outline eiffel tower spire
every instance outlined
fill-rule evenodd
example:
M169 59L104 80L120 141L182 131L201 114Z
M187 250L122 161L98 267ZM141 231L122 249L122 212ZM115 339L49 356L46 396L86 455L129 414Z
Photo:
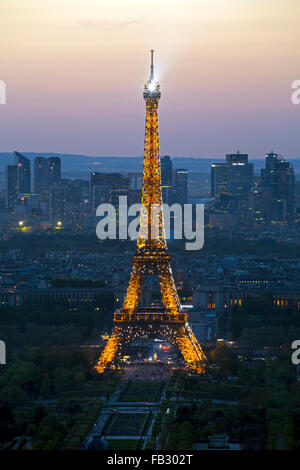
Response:
M142 198L139 233L136 253L133 257L133 266L129 283L122 309L114 313L114 321L115 327L96 366L97 372L103 372L110 362L114 362L117 354L127 344L137 338L158 335L163 337L169 342L180 349L189 369L200 373L204 371L205 357L194 335L187 322L187 314L181 309L180 302L175 284L168 254L164 228L162 206L161 171L159 144L158 105L161 96L160 87L154 76L153 51L151 49L151 60L150 79L145 84L143 96L146 104L145 135ZM157 275L159 280L163 306L162 308L141 308L140 304L145 275Z
M151 62L150 77L150 83L153 79L154 81L154 69L153 56L154 50L151 50Z

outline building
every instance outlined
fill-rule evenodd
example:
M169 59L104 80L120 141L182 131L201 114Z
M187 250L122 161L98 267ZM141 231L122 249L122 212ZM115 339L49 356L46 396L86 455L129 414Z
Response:
M273 224L293 224L295 220L295 175L293 165L277 154L272 151L265 156L265 168L261 170L261 185L264 196L264 202L265 222Z
M188 201L188 171L185 169L180 168L182 169L174 169L173 172L173 183L172 188L171 199L170 203L178 203L182 205L186 204Z
M255 280L250 283L245 283L243 288L241 285L232 285L226 284L220 280L216 279L204 279L200 282L200 286L193 291L193 306L195 310L203 311L220 312L235 306L241 306L246 299L250 297L260 297L267 294L272 296L275 305L284 308L290 308L300 312L300 289L296 287L269 285L269 283L262 283L259 285Z
M253 164L248 162L248 154L241 154L238 150L236 154L226 154L226 162L216 162L211 165L211 195L214 199L212 207L212 213L219 214L228 214L235 215L238 222L245 224L249 215L249 200L253 184L253 178L254 168Z
M29 220L33 217L38 217L40 214L40 194L29 193L27 194L20 194L18 197L17 203L15 205L15 215L21 217L23 216L29 219Z
M36 157L34 160L34 192L37 194L44 195L48 195L49 193L49 172L48 159L44 157Z
M49 178L49 182L51 186L52 185L58 184L61 178L61 161L59 157L48 157Z
M240 199L247 200L248 197L253 185L253 180L254 166L252 163L248 163L248 154L240 154L238 151L237 154L226 154L226 161L229 165L229 183L228 190L231 195Z
M143 176L142 173L136 172L125 173L124 177L129 178L129 189L132 190L137 190L141 191L142 189Z
M6 209L12 210L17 202L18 198L18 193L17 170L17 166L15 165L8 165L5 169L5 205Z
M215 197L220 195L221 194L228 193L228 183L229 175L228 177L229 170L229 166L227 163L221 162L217 162L219 163L213 163L211 166L211 197L215 198Z
M65 214L66 196L66 189L65 185L60 184L50 187L50 199L49 203L50 215L50 219L51 223L57 225L58 223L63 224L65 221L66 212Z
M17 181L18 193L21 194L27 194L31 192L31 181L30 164L30 160L20 153L16 151L14 153L14 163L17 167Z
M129 193L130 179L124 175L120 173L104 173L92 172L90 181L91 199L92 208L96 209L98 205L104 202L106 203L110 203L117 207L119 203L119 196L127 196L128 198Z
M37 302L40 304L49 304L61 301L65 301L71 304L78 304L76 305L93 303L104 293L113 293L112 289L108 288L92 288L85 287L83 288L58 288L36 289L26 290L0 289L0 307L14 306L19 306L28 300Z
M49 197L49 193L50 187L55 185L59 183L61 179L61 162L60 158L56 157L48 157L50 158L42 157L36 157L34 160L34 192L41 195L45 197Z
M138 203L140 203L141 199L142 189L143 176L142 173L141 173L129 172L131 173L126 173L124 176L129 179L129 189L128 204L130 205Z
M163 156L161 159L161 179L162 187L167 186L172 186L172 179L173 173L172 162L170 156Z
M248 163L248 154L240 154L239 151L235 154L226 154L226 163L224 162L213 163L211 167L211 196L215 198L220 196L222 194L228 194L231 196L241 199L247 199L251 190L253 183L253 173L254 169L252 163Z

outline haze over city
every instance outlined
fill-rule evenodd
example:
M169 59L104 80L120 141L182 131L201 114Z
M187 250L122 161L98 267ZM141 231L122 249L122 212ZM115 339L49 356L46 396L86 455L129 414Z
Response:
M160 113L161 153L176 156L220 157L239 148L253 157L262 157L271 149L289 158L299 157L299 139L300 107L291 103L291 82L299 78L299 53L300 39L298 31L299 5L298 0L250 0L159 1L113 0L109 2L89 0L47 0L40 2L33 0L3 0L1 4L0 31L2 54L1 80L5 81L7 88L7 104L0 107L1 137L1 151L80 153L87 155L134 156L143 154L144 105L142 95L143 84L148 77L149 49L155 49L155 64L162 91Z

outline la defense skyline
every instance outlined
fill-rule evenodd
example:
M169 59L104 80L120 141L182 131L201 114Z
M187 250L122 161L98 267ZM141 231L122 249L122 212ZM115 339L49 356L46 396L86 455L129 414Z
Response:
M271 151L266 155L264 165L258 174L247 154L238 152L225 155L226 159L213 161L204 171L189 171L183 167L174 166L174 159L167 155L161 156L163 202L170 204L176 203L183 204L194 201L201 196L206 198L206 223L208 227L228 227L236 225L246 226L283 225L293 225L299 209L299 183L296 179L293 164L279 155ZM135 171L136 167L120 169L120 159L117 166L112 166L113 171L106 167L106 171L86 171L72 175L64 160L56 156L37 156L33 160L16 151L12 163L5 167L4 198L3 204L7 212L6 222L12 229L19 220L26 219L29 225L56 224L59 220L64 227L71 226L80 212L92 214L100 203L107 202L117 206L119 196L127 196L129 204L139 202L142 180L142 173ZM78 226L86 227L83 220ZM184 164L184 158L179 162Z

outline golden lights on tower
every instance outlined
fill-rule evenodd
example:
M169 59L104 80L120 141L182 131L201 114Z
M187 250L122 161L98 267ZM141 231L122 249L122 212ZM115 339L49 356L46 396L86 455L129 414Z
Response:
M129 283L122 309L114 314L115 327L105 346L96 366L97 372L103 372L109 364L116 360L117 355L122 347L136 339L144 339L158 335L164 337L172 344L179 348L189 370L199 373L203 373L206 360L201 348L187 322L187 315L181 308L179 299L170 263L170 257L168 253L163 221L160 154L159 143L158 106L161 95L160 86L154 77L153 50L151 56L150 79L145 83L143 95L146 103L145 134L143 172L142 198L139 233L136 253L133 257L133 266ZM162 298L163 308L139 308L145 275L158 275Z

